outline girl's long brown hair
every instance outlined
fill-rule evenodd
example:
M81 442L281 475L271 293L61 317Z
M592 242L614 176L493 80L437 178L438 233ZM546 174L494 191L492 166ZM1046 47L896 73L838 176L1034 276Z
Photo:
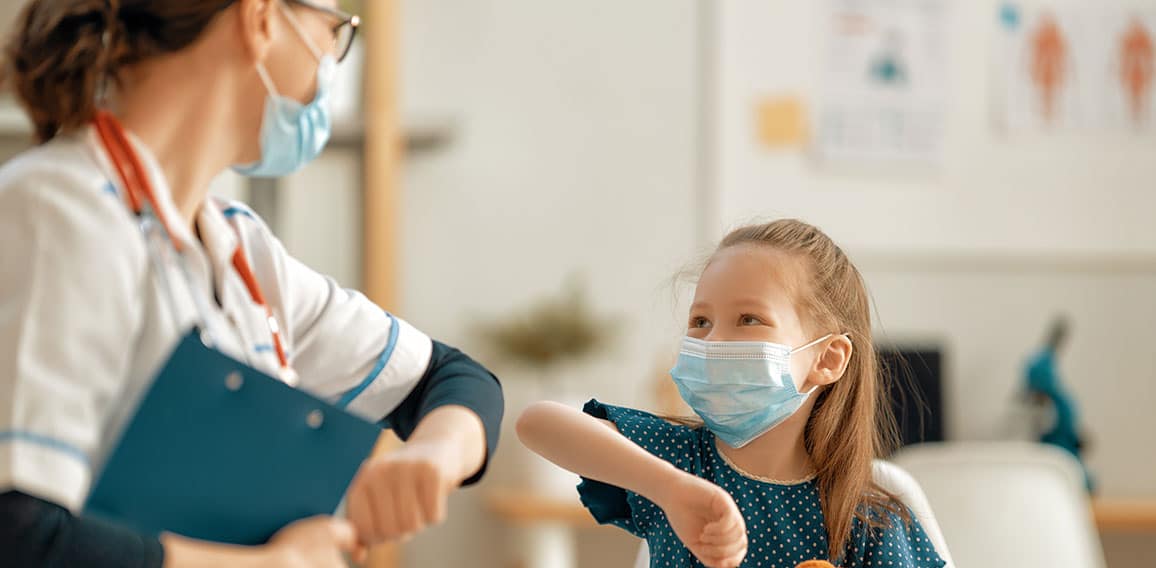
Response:
M830 559L839 561L847 544L854 519L858 518L868 527L887 525L890 511L909 523L910 516L897 497L872 482L873 460L890 454L898 440L896 423L889 404L885 404L887 393L872 339L870 300L863 278L844 252L821 230L804 222L789 219L742 227L731 232L720 243L718 250L740 245L767 246L803 261L806 282L796 299L816 335L827 333L847 333L853 343L853 351L844 375L840 380L820 390L804 432L805 446L816 468L816 478L828 535Z

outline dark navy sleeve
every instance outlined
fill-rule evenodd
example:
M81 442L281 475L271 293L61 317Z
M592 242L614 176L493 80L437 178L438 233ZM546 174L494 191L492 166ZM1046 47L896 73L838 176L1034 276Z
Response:
M0 564L8 568L162 568L164 559L164 550L158 538L139 534L117 525L86 517L77 517L58 505L18 492L0 493Z
M888 511L885 518L883 513L873 511L868 515L874 521L868 524L858 517L854 522L842 566L849 568L942 568L947 565L935 549L934 545L913 514L909 512L910 523L895 513Z
M408 439L424 417L439 407L450 405L459 405L469 409L479 416L484 427L486 442L486 456L484 465L462 485L472 485L481 479L498 444L504 405L502 389L497 377L485 368L457 349L434 340L430 364L422 378L402 403L384 419L384 426L391 428L403 439Z
M621 434L650 453L690 473L695 473L697 465L701 462L697 455L698 448L696 431L692 428L675 424L647 412L604 404L592 399L583 408L584 412L596 418L607 420L615 424ZM582 502L598 523L617 526L641 538L646 538L655 519L663 517L663 513L655 504L633 492L595 480L583 478L577 489Z

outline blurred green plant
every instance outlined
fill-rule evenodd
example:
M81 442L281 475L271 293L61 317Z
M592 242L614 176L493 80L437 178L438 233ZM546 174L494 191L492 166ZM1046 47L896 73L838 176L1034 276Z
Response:
M559 295L543 298L505 318L482 322L473 326L473 332L499 363L511 363L542 370L553 367L565 361L582 360L605 350L616 336L621 322L620 318L599 315L594 312L587 297L587 288L580 279L570 278ZM533 375L546 378L547 374L537 374Z

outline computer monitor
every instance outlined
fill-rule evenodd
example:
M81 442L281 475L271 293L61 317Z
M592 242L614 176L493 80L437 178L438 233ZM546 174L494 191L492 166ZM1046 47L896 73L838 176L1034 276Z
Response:
M944 441L943 357L941 348L928 346L910 347L895 345L879 348L880 371L889 386L892 408L898 423L901 446L925 442Z

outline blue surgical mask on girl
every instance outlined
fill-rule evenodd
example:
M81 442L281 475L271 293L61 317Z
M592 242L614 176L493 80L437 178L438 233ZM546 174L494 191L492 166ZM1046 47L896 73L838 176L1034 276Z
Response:
M833 335L829 334L796 349L776 343L734 341L714 342L688 337L684 338L676 364L670 373L683 398L716 436L732 447L740 448L777 426L795 413L817 387L802 393L798 392L790 371L790 356L820 343Z
M257 71L268 92L266 100L260 136L261 156L257 162L246 165L238 165L233 168L239 174L251 177L280 177L294 173L316 158L326 146L332 134L332 124L328 100L337 73L337 62L334 56L322 53L310 40L289 9L282 6L290 25L318 60L316 97L310 103L304 104L278 93L263 63L258 63Z

